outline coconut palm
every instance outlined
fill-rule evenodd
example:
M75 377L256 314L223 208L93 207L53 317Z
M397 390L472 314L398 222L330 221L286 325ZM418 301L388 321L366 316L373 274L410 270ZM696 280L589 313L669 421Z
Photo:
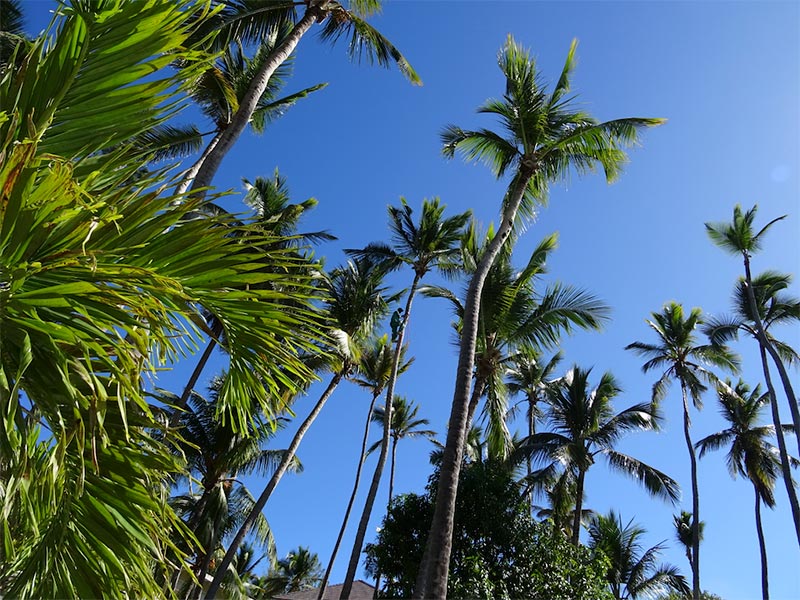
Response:
M762 313L759 309L764 306L756 298L750 264L751 255L760 250L763 236L773 224L785 218L786 215L773 219L756 233L753 226L758 205L743 213L740 205L736 204L732 223L706 223L706 229L709 236L716 245L728 253L742 256L745 271L744 284L747 300L748 316L754 326L753 330L760 347L770 355L777 369L789 403L799 454L800 452L800 409L780 352L771 338L767 333ZM800 320L800 311L795 314L795 320ZM774 427L779 428L780 423L776 422Z
M401 439L423 437L431 440L435 440L436 431L426 429L419 428L429 424L428 419L418 419L417 415L419 408L416 404L399 395L395 395L393 402L391 430L391 438L392 442L389 487L389 505L393 497L397 445ZM372 421L383 424L387 417L385 407L376 407L372 415ZM367 450L368 455L379 448L382 442L378 441Z
M316 586L321 578L322 569L317 554L312 552L307 548L301 546L289 552L285 558L278 561L274 568L265 576L258 579L256 584L263 592L262 597L256 593L256 597L272 598L276 596L310 589Z
M556 247L557 235L553 234L545 238L532 253L525 267L519 273L513 269L509 252L503 251L489 270L482 292L476 355L474 383L467 421L471 422L480 398L486 398L483 414L487 422L486 432L491 456L504 459L510 450L511 435L507 428L508 408L508 396L504 376L517 356L532 347L552 347L557 344L562 333L572 333L572 326L588 329L599 329L608 314L608 308L594 296L580 289L558 283L539 293L535 288L536 279L546 272L545 265L549 253ZM462 269L468 274L474 271L482 253L493 237L491 230L483 247L475 243L476 236L472 226L462 242L461 261ZM438 286L428 286L423 291L424 295L447 298L453 305L457 316L463 317L465 304L449 290ZM462 323L457 322L456 329L461 331Z
M645 373L663 369L662 374L653 386L652 399L654 404L660 403L665 397L672 380L677 379L681 387L683 410L683 430L691 467L693 531L692 592L694 600L699 600L700 593L699 542L699 493L697 475L697 462L690 431L689 397L697 409L702 406L702 394L707 390L706 383L717 384L718 377L704 366L709 365L733 371L737 368L738 360L725 346L715 344L709 345L696 344L694 331L704 322L700 308L693 308L685 318L682 305L672 302L665 306L661 313L652 313L653 319L646 321L658 337L658 344L638 342L631 343L626 348L647 359L642 368Z
M376 325L388 310L386 290L383 286L384 270L364 257L334 270L323 284L327 298L327 312L330 324L330 337L335 341L336 347L332 377L316 404L296 432L283 459L276 469L257 501L254 508L242 525L230 545L213 581L206 594L206 598L214 598L225 572L235 555L236 550L263 509L288 467L305 435L340 382L348 376L357 368L364 344L372 337Z
M393 398L402 347L411 314L412 304L423 278L433 269L445 269L451 266L463 229L470 217L470 212L444 218L445 205L441 204L439 198L423 200L421 214L418 222L414 221L413 210L402 197L400 207L388 206L389 223L393 244L373 243L360 250L348 250L351 255L369 258L378 261L388 269L396 269L410 265L414 275L396 335L392 372L386 386L388 416L383 429L381 449L360 520L341 594L342 600L346 600L349 596L356 573L369 520L388 455L392 404L388 399Z
M673 522L675 529L675 539L682 545L690 567L694 573L694 569L695 527L691 512L681 511L681 513L673 516ZM705 522L699 521L696 528L698 544L703 541Z
M195 393L190 397L186 410L179 411L180 438L174 449L187 460L187 473L191 478L199 480L201 493L178 496L174 504L201 545L194 562L194 569L199 581L204 581L214 554L228 532L240 526L242 520L252 510L253 500L238 476L254 473L267 476L282 461L284 451L263 448L283 424L266 422L257 418L244 434L236 432L229 423L222 423L217 416L219 393L224 378L216 377L210 385L210 400ZM275 556L274 541L268 524L262 514L254 529L260 543L267 545L267 554L274 560ZM296 457L290 463L289 469L295 473L303 469ZM162 393L159 398L170 404L169 394Z
M473 274L466 297L456 382L434 518L415 591L415 597L443 597L446 592L455 499L466 431L482 290L489 269L511 233L519 215L532 215L536 203L545 200L550 183L564 178L573 168L582 175L601 165L609 181L615 179L627 157L624 149L637 142L639 129L663 123L660 119L630 118L599 123L588 114L577 109L569 92L576 42L571 45L563 71L552 91L548 93L529 54L510 37L499 55L499 65L506 79L506 89L502 100L490 100L478 111L498 116L503 129L502 135L486 129L467 131L455 126L448 126L442 135L446 157L462 151L468 159L485 161L499 178L511 173L511 181L503 200L500 227Z
M758 425L762 411L770 400L768 393L762 394L758 384L752 391L744 381L740 380L734 387L729 380L723 385L718 386L717 391L721 414L730 427L699 440L696 445L702 458L707 452L727 447L726 463L732 477L741 476L748 479L753 486L755 497L755 519L761 557L762 585L762 598L768 600L769 596L767 556L761 517L761 503L770 508L775 506L774 489L775 481L780 473L780 462L777 449L767 440L776 432L773 425ZM785 429L791 430L791 426L786 424Z
M800 320L800 300L784 294L791 281L790 276L768 271L753 278L749 286L745 279L740 279L735 289L733 300L735 313L731 316L710 319L704 330L713 343L722 343L737 338L740 331L758 340L757 328L754 315L750 308L750 291L756 300L760 320L765 336L781 358L781 362L792 365L800 362L797 352L790 346L775 338L771 330L783 324L792 324ZM790 505L797 539L800 545L800 507L795 486L792 483L790 460L786 443L784 427L779 426L781 421L780 412L769 366L767 352L764 346L759 343L762 369L771 403L771 414L779 452L782 474Z
M663 542L644 551L640 540L647 531L630 521L624 526L620 516L612 510L608 515L597 515L591 521L588 529L591 548L596 552L602 553L610 562L606 577L615 600L634 600L638 598L649 598L673 590L685 595L692 593L685 579L673 565L657 564L658 554L665 549Z
M168 67L174 61L194 56L186 42L203 16L201 6L184 0L134 3L112 0L104 3L76 2L54 17L54 25L25 52L26 69L0 71L0 185L4 200L0 214L3 312L0 395L6 417L0 427L4 521L0 555L3 597L160 597L161 583L175 570L170 557L184 558L174 539L192 538L169 504L159 483L182 471L182 461L168 451L173 440L159 440L151 433L164 427L146 392L142 373L168 369L202 339L204 311L227 324L231 380L220 393L220 411L237 431L245 431L254 411L269 418L282 408L267 391L280 385L300 389L314 374L299 360L300 351L310 351L322 332L309 295L297 295L291 307L281 311L285 296L246 287L264 282L262 251L271 241L250 226L220 214L198 223L185 218L199 203L174 204L175 197L158 192L171 184L163 172L137 175L147 156L136 150L115 151L174 116L184 85ZM272 253L273 279L311 287L310 264ZM238 240L249 235L247 249Z
M679 486L675 481L663 473L633 457L618 452L613 447L625 433L638 430L655 430L660 417L651 403L640 403L615 414L611 402L621 391L612 373L604 373L595 389L589 389L588 380L592 369L583 370L575 366L558 382L548 389L548 403L547 420L552 430L538 433L522 441L520 450L551 465L560 463L564 469L571 472L575 482L575 506L572 530L572 543L577 546L579 541L586 473L600 454L604 455L611 468L638 480L650 494L675 502L679 497Z
M191 190L202 190L210 185L223 159L261 107L260 103L278 69L287 61L302 38L315 24L320 23L320 37L326 41L335 42L343 37L348 38L348 51L352 59L364 57L383 66L395 62L406 77L414 83L420 83L419 78L399 51L365 20L380 10L381 0L352 0L349 5L333 0L278 0L267 4L239 1L213 4L223 5L222 9L196 37L202 39L204 33L215 31L218 36L206 38L221 47L237 42L246 44L260 41L288 26L267 54L254 62L258 65L250 72L245 93L237 98L237 107L226 119L226 125L209 143L198 162L187 175L186 185L191 180ZM302 15L297 15L296 6L303 6Z
M371 400L364 429L358 463L353 487L341 526L324 575L319 587L318 598L322 599L343 538L356 497L366 456L371 421L377 399L382 393L391 377L394 359L392 349L387 336L385 335L373 342L362 356L357 372L350 378L354 383L371 391ZM401 350L400 362L398 369L398 375L404 373L414 361L413 357L406 362L404 358L408 348L406 344Z

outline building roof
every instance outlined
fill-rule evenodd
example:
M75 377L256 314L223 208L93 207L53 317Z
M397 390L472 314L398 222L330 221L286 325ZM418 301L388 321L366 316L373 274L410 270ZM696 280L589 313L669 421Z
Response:
M374 595L375 587L362 580L354 580L350 595L350 600L372 600ZM319 588L310 588L308 589L274 596L275 600L316 600L318 594ZM342 589L342 584L332 585L327 587L324 595L323 600L338 600Z

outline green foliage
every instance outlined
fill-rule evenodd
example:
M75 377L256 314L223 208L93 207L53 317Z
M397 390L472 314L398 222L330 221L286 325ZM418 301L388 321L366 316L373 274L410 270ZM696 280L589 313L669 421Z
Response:
M462 470L456 507L453 551L451 556L448 598L529 598L539 600L597 600L609 598L604 579L606 562L583 547L574 547L545 523L537 523L531 518L529 506L521 494L510 471L498 462L472 462ZM373 574L379 571L384 579L382 594L393 598L410 598L433 512L438 472L432 476L425 495L409 494L396 498L384 522L376 543L367 546L367 571Z

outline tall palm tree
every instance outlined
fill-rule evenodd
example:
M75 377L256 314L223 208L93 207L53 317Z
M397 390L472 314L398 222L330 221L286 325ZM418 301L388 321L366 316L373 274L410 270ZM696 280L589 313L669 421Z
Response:
M559 283L549 286L540 294L535 288L537 278L546 272L545 265L549 253L556 247L557 235L553 234L545 238L532 253L526 266L520 271L515 271L511 265L510 247L503 250L489 270L482 292L475 362L474 384L469 407L468 422L471 422L481 396L486 398L483 414L487 421L486 429L490 452L494 457L505 458L510 450L511 435L507 428L508 396L504 376L516 357L530 347L552 347L557 344L562 333L572 333L572 326L587 329L599 329L608 315L608 308L594 296L580 289ZM475 238L473 226L462 241L461 264L467 275L473 272L486 246L491 242L493 234L490 230L485 244L480 246L474 242ZM428 286L423 291L424 295L446 298L452 303L459 318L463 318L465 304L449 290L438 286ZM464 323L458 322L455 327L460 332Z
M545 90L535 64L528 53L510 37L499 55L499 65L506 79L506 89L502 100L490 100L478 111L498 116L503 129L503 135L484 129L471 132L451 125L442 134L445 155L452 157L458 149L470 160L481 160L487 163L499 178L510 172L513 176L503 200L500 227L473 274L466 297L456 381L434 517L415 589L415 597L444 597L446 592L456 494L466 432L482 289L489 269L511 233L519 214L532 215L536 202L544 201L550 182L562 179L574 168L582 175L601 165L609 181L615 179L627 157L624 148L636 143L639 129L663 123L660 119L630 118L601 123L575 107L574 98L569 93L576 43L572 43L561 75L550 94Z
M246 432L240 433L233 429L230 422L223 423L217 415L219 396L223 379L217 376L208 387L212 395L207 399L195 393L190 397L186 410L179 410L180 437L174 449L187 460L187 474L193 478L199 478L201 493L184 495L177 498L175 505L202 546L194 562L194 569L199 581L204 580L217 547L228 532L238 527L252 508L254 502L238 476L254 473L265 475L273 471L283 458L284 451L263 448L283 424L267 422L257 416ZM255 529L259 541L266 544L269 555L274 558L274 541L267 523L262 514ZM300 472L302 468L296 457L291 460L288 469ZM168 393L161 393L160 398L171 404Z
M665 398L669 386L674 378L679 381L682 395L684 436L691 466L693 531L692 592L694 600L699 600L701 591L700 585L699 550L699 494L696 457L690 431L689 397L698 409L702 404L702 395L707 389L705 383L717 384L718 380L715 374L706 369L704 365L710 365L733 371L737 368L738 359L723 345L697 345L693 331L703 323L701 309L693 308L685 318L682 305L672 302L664 307L661 313L652 313L653 319L646 321L658 337L658 344L638 342L631 343L626 348L647 359L641 369L646 373L653 370L665 369L653 387L652 400L655 405Z
M755 298L758 314L765 336L781 358L781 362L791 365L800 362L797 352L789 345L775 338L770 330L777 326L795 323L800 319L800 299L794 298L784 293L791 280L790 276L768 271L754 277L748 285L745 279L740 279L734 291L734 312L733 316L710 319L704 330L713 343L722 343L737 338L740 331L758 340L756 317L751 309L750 294ZM769 397L773 424L777 441L783 478L789 501L798 542L800 545L800 504L795 487L792 483L791 470L791 460L786 443L784 427L780 426L781 420L777 396L772 380L766 348L759 343L761 364Z
M603 554L610 562L606 577L615 600L634 600L638 598L647 598L673 590L685 596L692 593L685 579L673 565L657 564L658 555L665 547L663 542L644 551L640 539L647 532L631 520L624 526L620 516L611 510L608 515L597 515L591 521L588 529L591 549Z
M231 543L213 581L206 594L206 598L214 598L226 570L233 558L237 548L264 507L289 465L289 461L295 454L306 433L313 423L340 382L355 370L359 362L363 346L372 336L376 325L389 310L383 280L386 270L363 258L334 270L324 284L327 297L327 311L331 327L330 336L336 345L336 355L333 368L333 376L317 402L296 432L288 448L284 459L277 468L258 499L252 512L244 522Z
M506 386L510 395L523 394L526 408L527 437L533 436L536 431L536 421L544 415L539 403L546 401L546 389L556 380L552 377L557 367L563 358L563 353L559 351L545 361L541 352L535 348L523 347L519 353L515 356L509 369L506 374L507 381ZM526 475L529 480L532 474L532 464L529 457L526 461ZM533 503L532 491L529 491L529 503ZM516 406L510 410L512 419Z
M736 204L732 223L706 223L706 229L709 236L716 245L729 253L742 256L745 271L744 284L749 310L749 316L752 321L755 335L760 347L770 355L779 373L789 403L799 454L800 452L800 409L780 352L767 332L760 309L763 305L756 298L750 264L751 255L761 249L762 238L771 226L786 217L786 215L773 219L756 233L753 226L758 205L743 213L740 205ZM800 320L800 312L798 312L795 320ZM774 427L779 428L779 421Z
M393 352L387 336L384 335L369 346L366 352L362 355L358 370L350 379L358 385L371 391L371 400L366 419L354 484L336 541L324 575L319 587L318 599L322 600L343 538L356 497L367 452L367 447L372 416L377 399L382 393L391 376L393 364ZM414 361L413 357L406 362L404 358L408 348L406 344L401 350L400 363L398 369L398 375L404 373Z
M366 257L379 261L389 269L396 269L410 265L414 275L397 332L393 359L392 372L386 386L388 416L384 424L381 449L360 520L341 593L342 600L348 600L358 566L369 520L387 459L389 447L392 404L389 400L395 396L395 386L402 348L411 313L412 304L422 280L431 270L450 267L453 258L457 252L457 244L464 228L470 217L470 212L444 218L445 207L438 198L423 200L421 214L418 222L414 221L413 210L402 197L400 207L388 206L389 224L394 244L372 243L363 249L349 251L350 255Z
M575 366L557 383L548 389L548 406L547 419L551 430L537 433L522 442L521 450L539 460L552 464L562 464L564 469L570 471L575 481L575 506L572 529L572 543L577 546L579 541L586 473L598 455L604 455L611 468L638 480L650 494L675 502L679 497L679 486L675 481L663 473L633 457L618 452L613 447L625 433L638 430L655 430L660 417L651 403L640 403L615 414L611 402L621 391L612 373L604 373L595 389L589 389L588 380L592 369L583 370Z
M734 388L729 380L717 388L720 412L729 425L726 429L708 436L698 441L696 447L700 449L701 459L707 452L728 446L726 461L731 477L741 476L747 478L753 486L755 497L755 519L761 557L762 585L762 599L768 600L769 596L767 556L761 517L761 503L772 509L775 505L774 490L775 481L780 473L780 462L777 449L767 440L776 432L772 425L757 425L766 403L771 401L768 393L762 394L758 384L752 391L744 381L740 380ZM791 426L786 424L785 429L791 430Z
M392 444L388 503L391 504L393 496L397 445L401 439L423 437L431 440L435 440L436 431L419 428L429 424L429 420L417 418L419 407L414 403L399 395L394 396L390 428ZM386 418L386 411L384 407L376 407L372 415L372 421L383 424ZM380 447L382 441L378 440L367 451L368 455Z
M193 177L191 190L201 190L209 186L225 156L257 113L261 99L277 71L289 58L304 35L318 22L321 26L320 35L323 40L333 42L343 37L349 38L348 49L351 58L365 58L386 67L393 61L412 83L420 83L419 78L403 56L387 39L364 20L380 11L381 0L351 0L348 6L334 0L279 0L267 4L238 1L225 3L224 7L208 25L208 30L220 32L214 43L225 45L235 42L250 43L264 38L285 24L290 27L270 51L260 60L250 76L245 93L238 98L238 106L227 120L227 126L216 134L189 175ZM303 6L302 15L297 15L296 6Z

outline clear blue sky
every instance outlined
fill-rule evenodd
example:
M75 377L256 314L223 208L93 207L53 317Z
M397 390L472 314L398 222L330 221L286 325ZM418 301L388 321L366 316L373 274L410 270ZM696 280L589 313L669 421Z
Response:
M654 341L644 320L672 299L717 315L726 312L741 262L717 250L706 238L703 222L729 220L735 203L760 204L759 223L785 213L790 216L772 229L763 252L754 258L754 271L770 268L797 274L800 262L800 6L795 2L455 2L389 1L374 24L405 53L424 81L422 88L409 85L396 71L348 63L343 46L329 48L312 35L301 42L289 91L324 81L331 85L296 106L261 137L246 134L224 164L215 184L241 192L240 178L271 174L276 166L286 175L296 201L315 196L320 206L303 222L306 230L328 229L340 239L317 250L331 267L342 260L341 250L388 238L386 207L405 195L413 208L425 197L440 196L453 214L471 208L484 225L495 219L506 182L496 182L486 168L442 159L437 133L449 122L468 128L492 126L491 120L473 112L485 99L503 94L503 81L494 57L509 33L534 52L544 76L556 79L572 38L579 38L578 66L573 83L587 109L601 120L627 116L666 117L669 123L646 134L620 181L608 187L599 175L553 187L550 202L520 241L515 255L520 266L542 236L558 230L561 244L549 263L550 279L585 287L613 307L613 320L603 333L581 334L565 342L566 365L594 366L596 375L611 369L626 390L615 405L619 409L648 399L655 376L640 373L640 359L622 349L633 340ZM298 545L309 546L325 564L335 539L352 481L369 396L347 383L338 390L300 448L305 473L284 478L266 510L282 555ZM702 556L702 587L731 600L760 598L760 575L751 486L742 480L731 481L720 452L700 461L701 516L706 525ZM684 555L673 541L672 513L691 507L688 461L681 431L679 390L675 388L663 405L667 423L662 433L635 435L621 449L661 468L680 482L685 493L679 508L651 499L636 485L598 464L588 474L586 506L601 512L612 508L648 529L648 546L667 539L670 548L662 557L689 573ZM455 359L448 305L424 298L415 304L408 334L416 365L399 381L398 392L421 404L420 412L442 436L452 400ZM784 489L778 482L776 511L764 511L773 600L800 598L800 559ZM421 491L429 474L429 443L412 441L400 446L396 492ZM709 393L702 413L693 413L694 440L725 427ZM740 342L746 381L761 382L760 365L750 342ZM344 542L332 581L343 579L355 524ZM41 27L49 2L29 2L33 31ZM321 390L316 385L294 407L304 417ZM193 361L164 382L177 390ZM378 525L387 491L384 487L369 531ZM795 348L800 348L800 330L781 332ZM398 288L409 284L410 272L393 279ZM260 493L261 482L249 480L254 495ZM292 426L277 441L287 445ZM237 196L228 206L241 209ZM797 369L791 379L800 388Z

